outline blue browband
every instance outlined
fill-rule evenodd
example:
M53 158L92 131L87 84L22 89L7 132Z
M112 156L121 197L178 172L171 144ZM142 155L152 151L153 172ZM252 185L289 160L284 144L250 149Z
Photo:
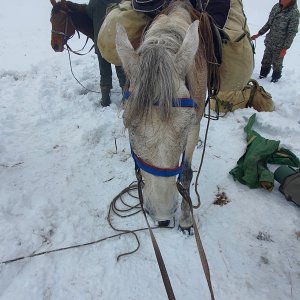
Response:
M191 98L178 98L177 100L173 100L172 102L172 106L175 107L183 107L197 108L198 106L196 102ZM127 89L123 94L125 100L129 100L128 99L130 95L130 93ZM158 104L154 104L155 107Z
M175 168L160 168L149 164L144 161L134 153L133 149L131 147L131 154L134 160L135 164L135 168L136 170L140 169L155 176L168 177L170 177L178 175L180 176L183 170L184 164L184 158L185 154L183 152L181 165Z

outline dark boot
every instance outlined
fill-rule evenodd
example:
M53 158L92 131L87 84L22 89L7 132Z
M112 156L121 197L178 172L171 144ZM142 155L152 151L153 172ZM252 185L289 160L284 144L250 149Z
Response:
M276 70L274 71L273 72L271 82L275 82L274 83L278 82L278 81L281 77L281 71Z
M110 105L111 104L110 93L110 89L111 91L110 87L108 87L104 86L106 87L101 87L101 92L102 96L100 102L101 106L106 107Z
M271 69L271 66L267 67L261 67L260 74L259 78L262 79L262 78L266 78L269 73Z

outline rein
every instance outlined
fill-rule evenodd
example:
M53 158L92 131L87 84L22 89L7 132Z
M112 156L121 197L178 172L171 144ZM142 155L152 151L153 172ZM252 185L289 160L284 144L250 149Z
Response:
M181 165L175 168L161 168L149 164L136 155L131 146L131 152L135 165L135 172L137 180L138 195L141 207L148 229L155 254L167 295L169 300L176 300L169 276L157 242L149 223L143 204L144 202L142 189L144 184L140 170L142 170L155 176L168 177L179 175L178 176L176 184L178 191L189 206L192 219L196 243L202 266L210 292L211 300L215 300L211 280L209 267L203 245L201 241L200 234L194 217L192 200L191 200L188 189L184 188L180 180L184 165L184 153L183 151ZM189 106L181 106L181 101L187 100L185 98L175 102L173 100L173 107L189 107L194 108L197 104L192 99L188 99L189 103ZM196 188L200 171L203 163L204 155L205 150L203 152L201 161L197 175L195 187ZM210 117L208 119L208 124L206 132L204 147L205 147L206 143ZM127 100L129 97L130 93L126 90L123 97ZM199 200L198 207L200 206L200 197L197 192L198 200Z
M176 300L174 293L167 270L163 259L157 242L150 225L143 205L144 202L142 188L144 183L139 168L135 172L138 184L138 194L142 211L147 225L153 247L162 278L169 300ZM184 200L188 203L192 217L194 233L195 233L195 238L198 251L201 261L204 272L211 296L211 300L215 300L212 286L209 267L206 256L200 236L193 213L193 207L191 199L187 189L184 188L180 182L180 180L177 180L177 188L179 192L182 196Z

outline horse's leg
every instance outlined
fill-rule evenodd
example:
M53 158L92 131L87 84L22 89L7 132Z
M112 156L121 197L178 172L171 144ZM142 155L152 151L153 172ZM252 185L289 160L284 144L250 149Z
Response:
M198 124L193 125L187 141L187 146L185 152L185 162L183 171L181 177L181 183L188 193L190 193L190 186L193 176L193 172L191 166L192 159L193 153L198 141L200 126ZM181 213L179 223L179 227L182 231L187 230L189 231L192 226L192 218L189 203L184 199L182 199L181 206Z

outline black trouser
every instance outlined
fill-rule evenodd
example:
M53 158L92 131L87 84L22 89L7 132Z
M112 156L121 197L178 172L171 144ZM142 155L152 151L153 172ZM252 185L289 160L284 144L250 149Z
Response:
M102 54L97 54L99 63L100 77L100 87L107 87L112 88L112 69L111 64L104 59L101 55ZM120 66L115 66L116 72L119 82L121 88L123 88L126 82L126 77L122 67Z

